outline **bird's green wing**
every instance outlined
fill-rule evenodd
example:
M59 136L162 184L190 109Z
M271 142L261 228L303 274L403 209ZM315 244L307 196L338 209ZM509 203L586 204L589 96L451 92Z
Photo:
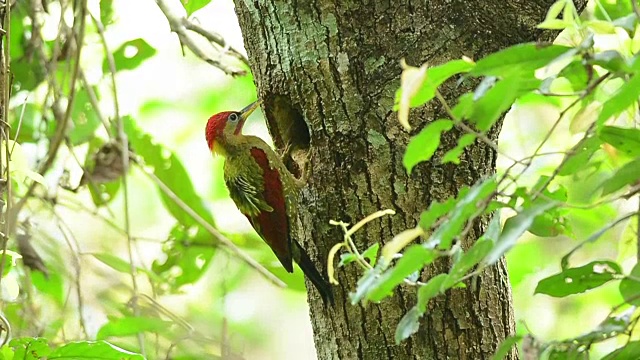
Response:
M258 216L263 211L272 212L273 208L267 203L263 197L263 191L259 184L255 184L248 178L240 175L239 175L224 179L229 190L231 198L242 213L250 217Z

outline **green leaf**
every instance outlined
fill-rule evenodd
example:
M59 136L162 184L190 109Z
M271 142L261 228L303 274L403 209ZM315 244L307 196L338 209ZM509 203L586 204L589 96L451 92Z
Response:
M167 256L164 262L156 261L152 264L153 272L163 277L166 282L176 289L182 285L194 282L199 279L204 272L214 253L213 241L212 236L166 194L160 190L160 195L165 207L178 222L171 232L169 239L163 249ZM205 205L203 198L197 194L188 173L176 154L165 147L157 143L147 134L138 129L132 117L124 117L124 126L130 142L137 155L143 159L146 166L152 168L153 174L161 181L180 199L204 220L213 225L213 220ZM176 267L182 271L176 272Z
M640 158L636 158L636 159L626 164L622 167L617 170L612 176L604 181L601 185L603 189L603 195L607 195L612 193L624 187L624 186L634 184L640 181Z
M10 341L9 344L14 350L14 359L27 360L39 360L46 357L51 353L51 349L49 347L47 339L43 338L38 338L24 337L22 338L15 338Z
M574 174L581 170L584 170L595 152L600 149L602 142L598 136L591 136L589 138L583 139L579 142L566 154L558 174L561 176L565 176Z
M137 317L126 317L122 318L114 317L110 317L108 322L101 327L96 336L97 339L105 339L112 336L119 337L134 335L141 332L161 333L166 334L174 323L171 321L167 321L156 318L139 316Z
M103 25L106 26L112 23L113 21L113 13L114 15L113 6L113 0L100 0L100 18Z
M560 72L558 76L562 77L567 79L571 85L574 91L581 91L587 88L589 84L589 74L586 68L583 63L582 59L573 61L573 62L568 65ZM545 98L553 99L557 100L557 97L547 97Z
M473 64L464 60L453 60L441 65L428 68L426 72L426 77L417 93L411 98L410 107L417 107L422 105L434 98L437 88L449 78L455 75L466 72L473 68ZM399 89L396 93L396 98L394 110L397 111L403 89Z
M367 271L359 280L357 284L356 291L349 294L350 299L352 306L364 299L371 290L374 283L375 283L379 273L377 269Z
M400 321L396 329L395 336L395 341L397 345L402 341L406 339L413 334L419 329L419 320L423 314L415 307L413 307L406 313Z
M32 103L26 103L24 106L24 114L22 114L23 106L22 104L12 109L12 119L10 131L11 139L15 139L20 144L27 142L36 142L37 137L41 136L39 127L42 122L42 114L40 106ZM20 126L20 132L17 133L20 116L22 116L22 122ZM16 134L19 137L16 139Z
M31 271L31 281L35 288L41 293L50 296L61 308L64 304L65 300L65 288L63 279L59 272L53 272L46 276L40 271Z
M636 359L640 353L640 341L629 341L622 347L606 355L602 360L611 360L632 359Z
M493 247L494 240L486 238L482 238L477 240L467 252L454 263L445 281L442 286L445 290L455 285L461 281L461 279L489 253Z
M603 126L598 133L599 138L603 141L611 145L625 154L631 157L636 157L640 156L640 129L630 128L623 128L611 126Z
M486 265L490 265L498 261L532 225L536 217L558 205L558 203L554 201L542 201L526 208L515 216L510 218L506 221L502 232L495 245L483 262Z
M615 337L625 332L631 324L632 316L634 312L632 308L617 316L609 316L592 331L586 334L577 337L573 339L566 340L567 343L577 343L590 345L594 343L603 341L607 339Z
M458 98L458 103L454 106L452 110L452 114L456 120L461 121L465 119L468 119L473 109L474 103L475 102L473 94L468 92L464 94Z
M614 50L607 50L594 54L589 60L588 58L587 64L600 66L609 71L613 73L628 73L632 72L630 67L626 60L618 51Z
M502 360L511 352L513 348L522 338L522 336L517 335L515 336L510 336L503 340L493 356L492 356L491 360Z
M126 261L114 255L107 253L91 253L92 256L106 265L119 272L127 274L131 273L131 265Z
M211 0L181 0L181 1L185 8L187 12L188 17L189 16L198 10L209 4Z
M362 256L367 259L369 259L369 261L370 265L375 267L377 258L377 256L380 244L379 243L375 243L372 245L363 252Z
M630 277L625 277L620 283L619 289L621 294L626 302L634 306L640 306L640 264L636 264L631 272Z
M503 113L510 109L515 100L523 93L528 92L530 89L523 89L523 79L517 76L509 76L498 82L492 87L480 98L475 102L469 120L476 124L477 128L483 132L488 130L500 117Z
M116 71L125 70L129 70L137 68L142 62L151 57L157 52L155 48L151 47L146 41L141 38L128 41L121 45L113 54ZM102 66L104 74L110 72L108 60L105 58Z
M544 237L549 237L571 232L567 214L569 210L562 208L555 208L546 211L536 217L528 231L537 236ZM532 187L532 194L541 191L543 199L551 199L562 203L568 201L568 194L566 189L561 185L557 185L556 191L550 191L548 186L549 180L549 176L540 176L538 182ZM528 193L523 197L525 202L524 206L531 202Z
M99 359L104 360L145 360L142 355L130 352L104 341L79 341L77 342L71 342L64 345L53 351L47 358L49 360L59 359L70 360L80 360L84 359L91 360Z
M417 271L421 270L424 266L433 262L438 257L438 253L432 249L428 249L420 245L412 245L404 252L402 257L398 261L396 265L387 270L377 278L373 280L368 289L367 298L372 301L377 302L392 294L393 289L402 282L409 276Z
M342 253L340 256L340 261L338 266L340 266L341 267L353 262L356 261L357 257L355 254L351 253Z
M456 164L456 165L460 163L460 157L463 153L465 148L471 145L475 142L476 134L466 133L459 138L456 147L446 152L442 159L441 163L445 164L450 162Z
M471 70L469 74L473 76L488 76L507 77L516 74L532 73L536 70L548 64L553 60L574 48L557 45L542 45L534 43L528 43L526 44L519 44L490 55L478 61L474 69Z
M613 96L606 101L603 105L602 111L599 116L597 122L599 126L603 125L608 119L619 114L628 108L635 105L640 95L640 74L636 74L626 81L623 84Z
M146 165L153 168L153 173L173 192L194 211L209 223L213 224L213 220L204 203L202 197L197 194L190 178L184 166L174 152L159 144L153 141L150 135L142 132L135 124L134 120L130 117L124 117L125 131L136 154L142 157ZM174 201L161 192L161 196L164 204L173 217L186 227L198 225L180 206L176 205Z
M442 216L448 213L456 204L455 199L449 198L446 202L442 203L437 201L433 201L429 206L429 210L421 212L419 224L422 229L426 232L430 230L431 226Z
M89 98L88 92L84 87L76 93L71 116L73 123L73 127L69 133L69 138L73 146L85 143L95 137L95 132L99 127L101 122ZM97 88L93 87L94 92L97 92Z
M14 352L12 348L7 344L6 344L0 348L0 360L13 360L14 358Z
M425 313L427 308L428 303L431 299L444 292L448 287L446 287L447 279L450 277L446 274L442 273L437 275L432 278L424 285L420 286L418 293L418 299L416 307L420 312L421 315Z
M549 295L555 297L563 297L584 292L591 289L596 288L616 278L616 275L621 274L621 268L617 263L609 261L595 261L586 265L575 268L569 268L559 273L541 280L536 287L535 294L540 293Z
M403 164L406 169L408 174L410 174L414 166L421 162L429 160L433 155L439 146L441 133L451 129L453 125L452 120L440 119L430 123L420 131L420 133L412 138L408 145L403 158Z
M497 187L497 183L494 177L482 179L467 191L460 191L459 195L454 208L448 215L449 219L441 224L432 234L429 241L435 241L440 249L446 250L450 248L454 238L463 231L462 229L466 222L474 218L481 213L483 209L479 209L479 201L487 201L493 194Z

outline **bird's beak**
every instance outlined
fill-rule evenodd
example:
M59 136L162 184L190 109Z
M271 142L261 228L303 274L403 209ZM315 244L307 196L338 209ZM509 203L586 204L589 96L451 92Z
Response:
M251 114L255 110L259 107L262 102L261 100L257 100L244 108L240 112L242 116L243 120L244 119L248 118Z
M241 119L236 129L236 134L239 134L244 125L245 122L252 113L259 107L262 102L261 100L257 100L244 108L240 111Z

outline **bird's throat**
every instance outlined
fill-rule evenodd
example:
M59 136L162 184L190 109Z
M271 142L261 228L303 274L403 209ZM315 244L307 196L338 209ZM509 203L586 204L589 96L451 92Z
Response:
M216 156L221 156L226 157L227 155L227 151L224 145L219 141L213 141L211 148L211 152Z

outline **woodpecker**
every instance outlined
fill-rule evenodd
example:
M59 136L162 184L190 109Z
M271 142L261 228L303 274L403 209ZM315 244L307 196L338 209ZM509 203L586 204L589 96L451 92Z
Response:
M255 230L273 251L287 272L293 273L292 259L298 264L304 273L318 290L325 304L334 302L331 286L319 272L301 245L290 236L290 219L294 219L297 212L297 198L300 187L293 176L284 165L281 159L269 145L259 137L242 134L243 126L248 118L259 106L261 102L257 100L240 111L227 111L218 113L210 117L207 123L205 133L208 146L214 156L219 155L225 157L224 170L224 179L232 199L238 208L247 218Z

